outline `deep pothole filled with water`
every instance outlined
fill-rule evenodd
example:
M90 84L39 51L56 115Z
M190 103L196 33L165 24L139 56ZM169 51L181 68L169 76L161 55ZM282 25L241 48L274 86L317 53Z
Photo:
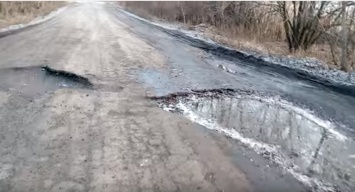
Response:
M86 78L76 74L64 71L58 70L53 69L46 66L34 66L32 67L28 67L8 68L0 70L0 90L7 91L15 92L28 97L34 97L49 91L55 90L61 88L76 88L93 89L93 84Z
M251 94L238 94L232 91L203 91L188 93L179 93L157 98L154 98L162 108L168 111L181 114L192 121L205 127L226 135L256 152L289 172L297 179L315 191L355 191L355 145L354 140L342 134L337 131L337 124L331 122L320 118L310 111L296 106L291 103L276 97L262 97Z

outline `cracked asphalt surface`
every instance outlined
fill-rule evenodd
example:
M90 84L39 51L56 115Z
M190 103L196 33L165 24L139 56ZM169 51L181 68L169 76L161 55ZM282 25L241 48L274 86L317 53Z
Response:
M0 38L0 71L16 68L27 68L46 65L51 68L70 72L88 79L94 85L93 90L80 87L57 87L53 89L43 90L43 79L29 82L37 82L25 90L27 75L16 75L12 78L1 78L11 83L0 87L0 191L12 192L29 191L108 191L274 191L310 191L305 186L280 169L234 141L214 132L208 130L176 114L166 112L157 107L155 102L146 97L193 89L222 88L249 89L291 94L300 101L305 97L311 98L304 103L313 103L318 95L323 95L325 100L315 102L314 106L328 109L333 106L325 101L330 98L342 103L334 113L336 117L342 117L351 123L355 119L349 115L344 117L338 111L353 112L347 105L355 103L354 99L345 96L341 98L312 89L314 85L307 85L303 82L272 73L263 74L263 72L254 68L233 65L234 69L240 75L228 74L216 66L222 62L225 66L232 65L229 60L217 60L202 50L182 42L158 29L143 23L122 13L113 4L97 3L71 4L68 9L49 21L18 33Z
M0 39L0 68L25 67L45 65L55 69L69 71L88 78L94 85L95 90L83 89L60 89L32 94L24 94L18 89L0 89L0 191L37 191L199 191L250 191L249 184L244 174L225 156L223 152L207 133L194 129L197 126L182 118L165 112L158 108L153 101L145 99L146 91L131 72L136 68L160 68L164 66L164 58L150 45L127 30L128 26L117 19L106 10L108 5L96 3L70 5L68 10L47 22L27 30Z

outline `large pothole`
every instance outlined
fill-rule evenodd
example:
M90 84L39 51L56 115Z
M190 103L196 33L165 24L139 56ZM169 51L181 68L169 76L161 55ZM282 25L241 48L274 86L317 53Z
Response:
M230 90L225 91L217 90L211 91L203 91L188 93L182 93L169 95L164 97L154 98L159 104L165 110L181 114L192 121L200 124L209 129L215 130L228 136L234 139L285 169L297 179L314 189L314 191L355 191L355 145L353 140L338 132L336 124L318 117L308 110L303 109L277 97L262 97L251 94L240 94Z
M55 90L61 88L86 88L92 89L93 87L92 83L86 78L69 72L57 70L50 68L46 66L36 66L32 67L26 67L12 68L0 69L0 90L17 92L23 95L32 97L46 92L47 91Z

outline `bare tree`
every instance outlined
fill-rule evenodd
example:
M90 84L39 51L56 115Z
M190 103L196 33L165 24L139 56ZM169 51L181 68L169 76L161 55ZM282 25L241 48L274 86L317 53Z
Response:
M278 41L285 41L290 52L295 52L299 50L308 51L313 45L317 44L323 46L329 43L330 47L329 53L333 56L331 62L338 66L340 65L342 70L348 70L353 66L355 43L355 25L354 21L355 9L355 3L349 1L341 3L329 1L303 1L281 2L221 2L215 1L213 2L127 2L124 4L132 10L139 9L140 14L142 12L168 20L179 21L191 25L197 25L203 23L214 27L213 29L218 32L218 35L226 37L228 39L241 36L254 39L262 42L266 40L271 42ZM228 45L228 40L224 40Z
M278 2L279 8L279 12L283 18L284 28L287 40L288 45L290 52L294 52L301 48L304 50L306 50L312 46L320 36L323 28L321 25L320 21L323 15L323 13L328 2L325 1L321 2L307 2L303 1L295 2L297 1L287 2Z
M344 0L342 3L342 17L341 21L342 29L342 38L341 45L342 43L341 64L341 70L347 71L348 70L347 61L347 52L348 36L346 22L346 3Z
M183 19L184 24L186 24L186 17L184 9L184 2L179 2L181 12Z

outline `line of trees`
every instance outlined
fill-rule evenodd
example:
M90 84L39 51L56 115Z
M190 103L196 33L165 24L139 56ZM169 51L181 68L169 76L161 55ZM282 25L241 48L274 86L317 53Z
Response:
M232 2L220 1L218 2L124 2L122 3L127 9L147 15L153 15L163 19L182 22L186 24L193 25L204 23L214 26L219 30L226 31L235 35L246 34L251 34L260 39L266 39L272 41L284 41L288 46L289 52L296 52L300 50L306 51L316 44L325 44L329 46L333 57L333 64L341 66L342 70L347 71L354 66L355 32L354 24L355 14L355 2L345 1L341 2L327 1L294 1L274 2L270 1L266 2Z
M277 11L281 16L284 26L284 30L287 42L290 52L293 52L301 49L306 51L313 45L317 43L322 43L322 39L328 41L333 55L333 62L338 65L337 59L334 53L334 46L337 45L341 48L341 52L339 54L342 70L347 71L354 65L352 56L354 55L354 32L355 32L353 24L355 13L355 6L354 2L331 2L327 1L317 2L294 1L290 2L277 2Z

